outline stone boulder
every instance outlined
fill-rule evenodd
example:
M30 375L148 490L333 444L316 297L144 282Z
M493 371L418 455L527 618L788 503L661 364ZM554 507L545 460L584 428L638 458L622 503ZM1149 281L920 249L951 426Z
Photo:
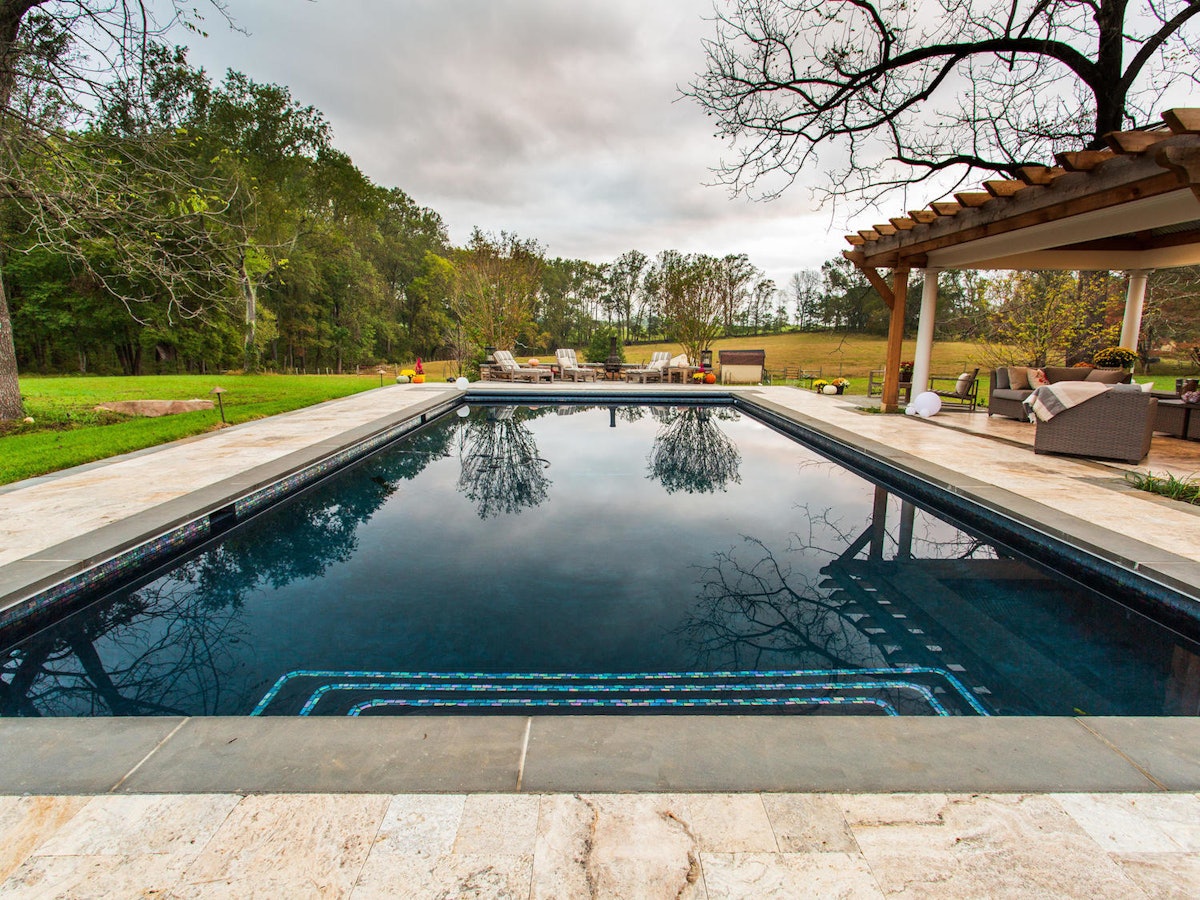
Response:
M116 401L99 404L95 409L110 411L126 415L152 417L203 410L211 410L215 407L212 400L193 399L189 400L152 400Z

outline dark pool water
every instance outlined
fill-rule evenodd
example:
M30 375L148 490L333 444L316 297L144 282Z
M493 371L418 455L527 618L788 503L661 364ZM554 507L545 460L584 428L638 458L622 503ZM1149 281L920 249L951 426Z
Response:
M476 407L466 419L451 415L232 531L167 573L106 598L0 654L3 715L370 715L422 712L601 712L617 710L811 714L1194 715L1200 664L1189 641L1107 600L1055 577L891 494L748 417L723 407Z

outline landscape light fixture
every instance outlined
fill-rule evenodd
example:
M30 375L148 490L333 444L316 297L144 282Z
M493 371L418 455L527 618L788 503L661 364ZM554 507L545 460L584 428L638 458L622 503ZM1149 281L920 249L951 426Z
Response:
M217 398L222 423L227 424L224 413L222 395L226 390L218 386L217 386L210 390L210 394L215 394Z

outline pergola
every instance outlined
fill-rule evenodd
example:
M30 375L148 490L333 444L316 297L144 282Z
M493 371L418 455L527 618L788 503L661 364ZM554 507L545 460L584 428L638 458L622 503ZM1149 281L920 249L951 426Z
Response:
M912 267L925 270L912 382L913 395L927 388L936 309L938 273L944 269L1127 270L1129 281L1120 345L1136 348L1147 279L1152 269L1200 264L1200 108L1167 110L1159 127L1106 134L1107 149L1059 153L1054 166L1023 166L1017 179L986 181L982 191L957 193L952 201L941 201L845 237L854 248L843 254L864 273L891 309L882 405L885 412L897 409L907 279ZM879 269L891 270L891 284L881 275Z

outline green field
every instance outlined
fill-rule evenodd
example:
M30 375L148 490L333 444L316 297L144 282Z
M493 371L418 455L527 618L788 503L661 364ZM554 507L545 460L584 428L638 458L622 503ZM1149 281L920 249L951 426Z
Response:
M835 377L861 378L864 384L869 371L883 367L886 355L886 342L884 338L860 335L835 335L827 333L790 333L784 334L720 339L714 343L714 363L720 349L765 349L768 371L777 372L786 367L816 373L827 379ZM966 342L935 342L932 357L933 374L955 375L979 365L985 372L988 365L980 360L982 352L978 344ZM667 350L674 354L682 352L677 344L641 344L625 348L626 359L632 362L649 361L654 350ZM912 360L916 341L910 340L904 343L902 359Z
M129 417L93 409L97 404L108 401L154 399L214 399L209 392L215 385L224 388L225 417L229 425L264 417L380 386L379 374L358 376L294 376L256 375L100 377L26 377L19 381L27 415L34 420L33 424L9 423L0 424L0 485L175 440L222 427L217 409L155 418Z

